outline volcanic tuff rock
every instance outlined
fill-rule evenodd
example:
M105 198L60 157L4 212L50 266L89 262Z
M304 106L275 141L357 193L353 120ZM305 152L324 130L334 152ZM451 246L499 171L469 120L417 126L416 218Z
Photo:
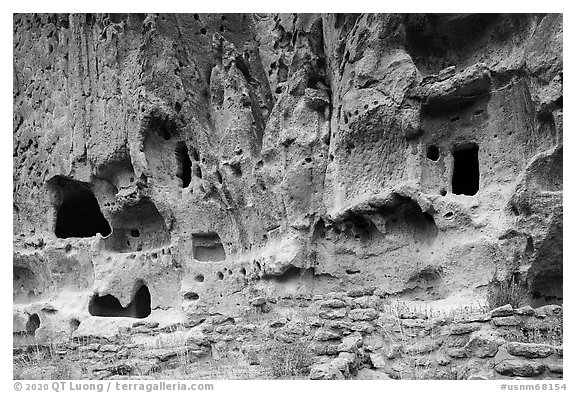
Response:
M174 323L205 326L207 316L272 312L278 299L296 296L295 308L329 292L321 318L340 319L349 298L340 292L359 287L357 309L350 311L355 332L370 331L379 299L439 300L483 298L490 279L514 276L529 288L534 306L562 302L562 160L563 156L562 59L562 15L465 14L435 15L357 14L15 14L14 19L14 127L13 131L14 317L16 333L30 331L43 340L58 340L76 332L112 335L130 326L134 319L101 317L146 317L163 328ZM541 368L510 362L499 365L503 372L521 375L539 373ZM339 368L329 363L314 369L314 377L341 377ZM341 334L322 329L322 339L332 340Z

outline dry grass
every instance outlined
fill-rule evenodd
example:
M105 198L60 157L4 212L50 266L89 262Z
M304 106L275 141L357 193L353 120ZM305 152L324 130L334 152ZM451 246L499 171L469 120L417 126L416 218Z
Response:
M265 347L263 353L263 363L270 371L271 377L275 379L294 379L307 377L309 371L311 355L308 344L298 341L288 344L274 340L268 343Z
M81 371L79 363L75 361L74 356L60 354L56 345L52 344L42 345L35 344L29 346L29 351L13 359L13 366L14 378L18 379L26 370L28 378L37 379L54 379L58 380L67 379L76 379L81 375Z
M398 318L404 314L420 315L425 319L431 319L439 317L451 317L483 314L490 310L488 306L479 301L468 304L464 304L448 308L440 308L434 307L430 304L418 304L408 303L400 301L398 301L382 306L380 311L384 314L392 315Z
M489 285L487 296L487 303L491 310L492 309L509 304L514 308L519 308L527 304L528 295L529 295L527 290L513 279L502 281L498 281L497 279L493 279Z

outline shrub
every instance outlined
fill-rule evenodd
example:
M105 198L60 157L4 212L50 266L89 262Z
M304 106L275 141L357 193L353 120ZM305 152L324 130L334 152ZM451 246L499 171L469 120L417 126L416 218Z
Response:
M271 371L272 375L275 379L287 379L306 376L309 370L311 355L308 345L299 341L290 344L274 341L265 347L263 358L263 365L267 366Z
M489 284L487 296L487 303L490 309L492 309L509 304L514 308L518 308L527 304L528 294L527 290L513 279L502 281L500 281L495 278Z

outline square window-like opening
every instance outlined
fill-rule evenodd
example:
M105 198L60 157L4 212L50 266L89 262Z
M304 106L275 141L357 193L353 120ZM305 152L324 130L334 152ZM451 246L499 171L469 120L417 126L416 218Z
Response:
M479 189L479 176L480 178L478 157L479 147L475 144L468 144L456 148L453 152L454 163L452 181L452 191L454 194L475 195Z

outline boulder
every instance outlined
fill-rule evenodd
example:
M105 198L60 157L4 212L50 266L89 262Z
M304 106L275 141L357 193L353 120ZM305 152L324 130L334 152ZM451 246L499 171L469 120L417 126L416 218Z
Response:
M344 376L340 370L335 366L330 363L325 363L321 364L315 364L311 367L309 375L309 379L314 380L337 380L344 379Z
M546 366L541 363L529 360L519 359L508 359L500 362L495 365L495 370L499 373L503 375L509 376L528 377L533 377L537 376L541 374L546 370Z
M511 355L520 356L528 358L544 358L556 353L553 347L549 345L543 344L527 343L511 342L506 345L506 349Z

